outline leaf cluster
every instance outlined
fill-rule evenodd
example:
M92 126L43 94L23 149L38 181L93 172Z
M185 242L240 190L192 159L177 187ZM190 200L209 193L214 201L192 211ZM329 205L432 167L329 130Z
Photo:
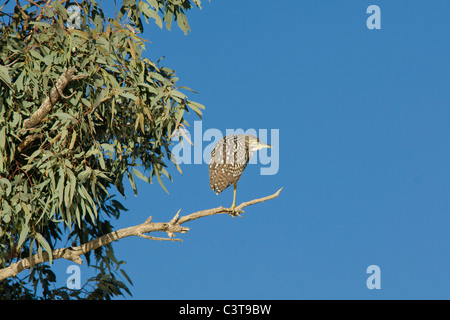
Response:
M137 196L135 176L152 184L154 176L165 190L162 177L171 178L167 169L172 135L180 125L187 125L186 113L192 112L201 118L203 106L189 99L177 84L175 71L145 57L143 52L148 41L140 36L143 30L142 20L152 19L161 28L164 23L169 30L174 20L185 33L190 30L185 13L193 6L189 0L124 0L115 17L107 17L98 2L90 0L73 3L58 0L54 1L28 1L23 7L17 1L12 13L1 11L0 34L0 268L17 260L35 254L50 254L57 244L63 242L79 245L112 231L111 219L117 219L125 209L115 197L116 191L124 195L124 177L128 180ZM99 276L93 281L98 285L91 290L92 297L109 298L129 289L113 275L121 264L114 256L112 247L99 248L94 254ZM23 122L35 113L63 73L73 66L84 78L70 83L52 107L52 111L36 126L25 130ZM51 296L47 291L54 278L49 270L42 266L34 269L28 278L35 288L40 284L44 289L44 296ZM67 28L68 5L79 5L82 21L80 30ZM0 291L15 287L24 288L23 283L14 279L9 285L5 282L0 285ZM32 142L22 149L23 141L32 136ZM195 0L194 5L200 8L200 0Z

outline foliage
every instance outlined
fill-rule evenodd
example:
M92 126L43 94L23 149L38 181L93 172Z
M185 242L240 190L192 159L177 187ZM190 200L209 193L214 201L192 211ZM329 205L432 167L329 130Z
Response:
M62 244L79 245L112 231L111 221L118 218L125 209L115 197L115 190L124 195L123 181L125 176L136 194L135 176L152 184L154 176L164 189L162 176L172 179L165 167L170 159L169 147L172 134L181 125L186 125L186 112L192 111L201 117L202 105L190 100L179 89L175 72L143 56L147 41L140 36L143 30L143 21L154 21L161 29L164 23L169 30L174 20L185 33L190 31L185 12L195 6L200 7L200 0L150 0L146 1L124 0L115 17L107 17L100 4L92 0L85 0L76 4L81 10L81 27L69 29L67 22L70 17L66 8L76 3L59 0L54 1L27 1L21 6L17 1L12 12L1 11L0 58L0 269L31 254L50 252ZM13 297L40 298L84 298L107 299L130 291L119 279L119 271L128 279L110 245L94 251L94 261L87 255L87 262L98 269L98 275L89 281L90 290L71 291L66 288L51 289L56 277L48 265L34 266L30 275L22 280L17 277L0 282L0 298ZM71 67L76 67L77 73L87 77L70 82L50 112L36 127L24 130L24 122L35 113L63 73ZM29 144L23 144L28 136L33 138Z

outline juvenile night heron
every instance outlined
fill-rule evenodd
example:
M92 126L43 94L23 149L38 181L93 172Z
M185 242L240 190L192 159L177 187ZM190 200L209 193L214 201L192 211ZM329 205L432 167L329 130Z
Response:
M250 135L227 135L216 143L211 153L211 157L209 165L210 188L218 194L223 191L232 184L234 184L233 202L231 207L233 211L235 207L237 182L240 178L250 159L255 151L265 148L271 148L271 146L260 142L256 136Z

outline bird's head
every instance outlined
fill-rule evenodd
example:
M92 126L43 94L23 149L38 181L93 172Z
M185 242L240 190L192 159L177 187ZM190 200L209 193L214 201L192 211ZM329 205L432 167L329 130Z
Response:
M271 148L271 145L265 144L259 141L259 138L255 136L248 136L249 146L250 153L264 148Z

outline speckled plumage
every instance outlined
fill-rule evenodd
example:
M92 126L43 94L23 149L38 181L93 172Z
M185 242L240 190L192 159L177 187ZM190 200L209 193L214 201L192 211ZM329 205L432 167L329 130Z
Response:
M211 157L209 165L210 184L210 188L218 194L225 190L225 189L239 180L252 154L250 146L249 139L259 140L256 136L246 135L227 135L216 143L211 153Z

